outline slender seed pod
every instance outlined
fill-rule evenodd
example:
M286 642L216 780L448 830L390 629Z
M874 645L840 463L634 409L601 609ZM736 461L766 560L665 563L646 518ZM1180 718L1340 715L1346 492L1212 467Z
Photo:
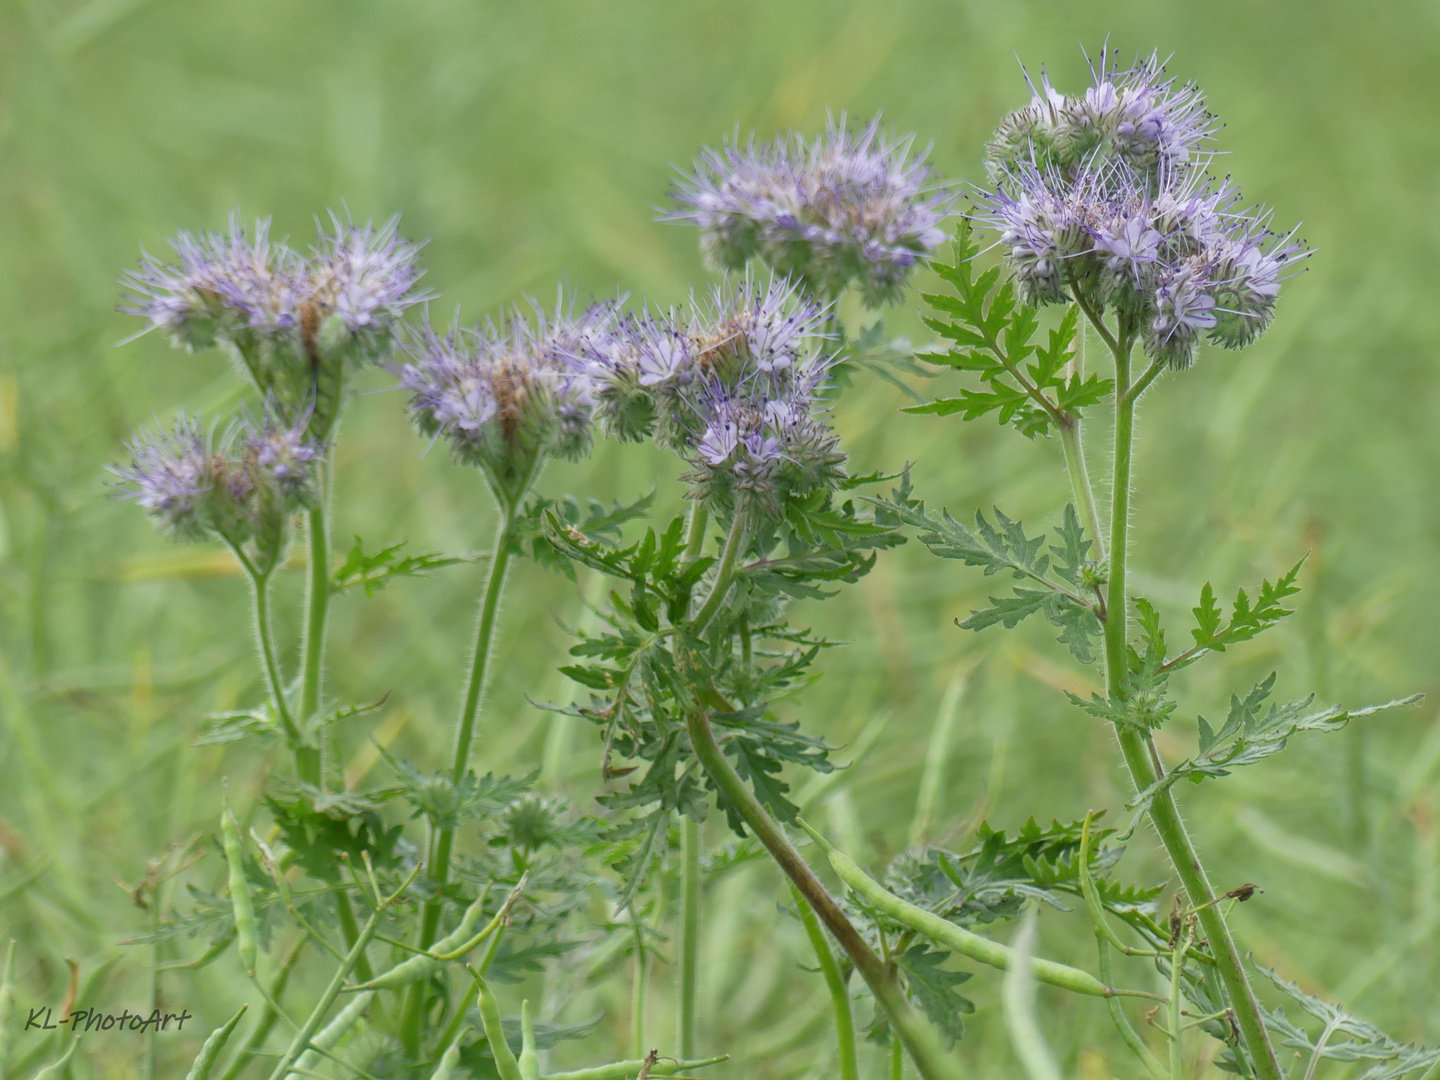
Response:
M592 1068L550 1074L542 1080L626 1080L639 1074L647 1063L642 1059L620 1061ZM669 1077L728 1061L728 1054L715 1057L688 1061L660 1060L650 1066L649 1073L650 1077Z
M343 1038L360 1020L374 995L374 991L365 991L358 994L323 1028L310 1039L310 1047L299 1056L287 1074L286 1080L302 1080L306 1073L315 1071L322 1062L325 1052L333 1051Z
M243 866L243 857L238 826L229 808L226 804L222 811L221 827L223 844L229 869L229 885L240 958L247 975L254 977L257 961L257 941L254 908Z
M60 1058L43 1069L35 1075L34 1080L59 1080L64 1075L75 1052L80 1038L78 1033L72 1040Z
M208 1080L213 1069L226 1043L248 1009L248 1004L242 1004L236 1014L222 1026L214 1030L204 1043L185 1080Z
M478 999L484 1028L501 1080L524 1080L518 1063L505 1038L497 1000L482 977L471 970L479 988Z
M817 832L802 822L802 826L826 853L837 876L868 903L889 917L962 955L1008 972L1015 961L1015 952L1012 948L975 934L941 917L905 901L884 889L847 856L833 847ZM1037 980L1077 993L1101 997L1112 997L1117 993L1088 972L1055 962L1031 958L1032 973Z
M487 890L466 911L455 931L431 945L427 952L415 954L373 979L356 988L362 990L397 990L428 978L441 967L441 962L456 959L475 948L496 929L508 909L504 908L477 934L472 937L474 927L483 911Z
M178 961L165 964L160 966L160 970L197 969L207 966L225 952L236 939L237 931L233 923L221 936L205 949L199 956L187 961Z
M15 999L14 984L14 963L15 941L11 940L7 947L3 973L0 977L0 1078L9 1077L8 1064L10 1044L10 1028Z
M460 959L493 935L496 942L514 904L519 899L529 876L523 874L494 917L477 933L473 930L482 914L489 886L466 911L455 931L432 944L426 952L413 955L377 977L354 988L358 990L397 990L429 978L443 963ZM492 953L488 951L480 970L487 970Z
M521 1010L522 1040L522 1050L517 1060L521 1080L539 1080L539 1062L532 1019L528 1000L523 1000Z
M460 1055L459 1039L457 1039L446 1049L432 1075L430 1080L451 1080Z

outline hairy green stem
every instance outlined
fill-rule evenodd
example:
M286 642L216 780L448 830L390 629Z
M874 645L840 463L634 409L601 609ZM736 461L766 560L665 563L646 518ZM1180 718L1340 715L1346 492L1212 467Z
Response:
M684 556L686 563L690 562L702 555L709 519L708 509L704 503L698 500L691 503L689 515Z
M1118 998L1109 998L1107 1005L1112 1022L1126 1045L1137 1056L1154 1080L1166 1080L1163 1065L1135 1031L1124 1011L1124 1006ZM1101 979L1108 984L1113 981L1106 932L1097 926L1095 931L1099 958L1097 965Z
M693 620L690 628L697 636L702 635L721 607L732 582L740 555L748 540L748 533L745 527L745 512L743 507L737 506L720 560L711 592Z
M309 573L301 667L300 697L298 710L300 722L317 739L324 739L316 721L321 699L326 628L331 591L326 499L323 495L320 502L308 512L309 551ZM301 780L319 787L323 786L322 755L319 746L296 748L297 771Z
M1224 918L1214 900L1213 890L1182 820L1172 790L1167 788L1159 793L1150 806L1150 818L1197 913L1260 1080L1281 1080L1282 1076L1241 957ZM1108 343L1112 342L1116 368L1114 445L1107 611L1104 637L1107 691L1113 701L1123 700L1127 693L1128 644L1127 557L1135 410L1139 394L1131 392L1130 363L1134 335L1122 324L1118 338L1103 330ZM1116 724L1116 735L1137 791L1146 790L1160 778L1149 736L1132 726ZM1081 306L1099 328L1104 326L1090 308Z
M632 1052L638 1057L645 1055L645 1025L649 959L644 937L644 930L634 904L630 911L635 947L634 955L635 967L632 997Z
M678 1037L681 1058L694 1058L697 1032L697 1005L701 892L701 873L700 869L701 839L699 822L685 815L681 821L681 853L682 875L681 904L681 935L679 945L679 965L680 983ZM702 556L709 518L708 508L699 500L691 504L684 555L685 562L689 563ZM636 1054L643 1055L646 1048L637 1041Z
M1094 544L1092 554L1096 562L1104 560L1105 536L1102 530L1097 506L1084 455L1080 417L1071 415L1067 422L1059 425L1061 440L1072 490L1087 534Z
M858 1080L858 1067L852 1006L846 979L834 957L819 921L799 890L792 884L791 889L796 905L831 997L837 1036L840 1080Z
M1170 998L1168 1012L1171 1042L1170 1047L1170 1064L1171 1080L1185 1080L1182 1033L1182 981L1185 957L1189 949L1192 931L1187 930L1175 947L1171 962Z
M245 571L251 585L256 634L267 683L275 712L287 739L296 749L297 774L301 768L300 735L289 706L274 644L269 607L269 594L270 572L261 573L241 547L227 539L227 543Z
M876 998L924 1080L958 1080L963 1076L955 1059L945 1051L934 1027L913 1011L900 986L894 970L877 956L789 841L780 827L754 796L717 743L706 713L698 708L687 715L687 730L699 761L726 801L737 811L844 950Z
M514 521L514 511L502 507L502 517L497 533L489 572L480 604L476 636L471 656L464 697L457 724L449 774L452 782L459 783L468 767L470 749L486 677L493 636L510 557L510 544ZM402 1038L411 1053L418 1051L427 987L421 983L411 988L402 1019ZM428 880L437 891L447 883L454 837L454 827L445 827L437 832L434 860L428 871ZM436 939L444 902L437 896L424 907L418 942L419 949L428 948Z
M679 1055L687 1060L696 1056L697 1031L700 909L701 903L701 830L699 822L687 815L681 818L681 853L682 875L681 906L681 930L679 960L680 993L679 998Z
M354 945L361 931L348 893L342 890L335 893L335 900L338 920L344 941L348 947ZM355 967L355 974L360 981L367 982L374 978L374 971L366 953L362 950L357 959Z

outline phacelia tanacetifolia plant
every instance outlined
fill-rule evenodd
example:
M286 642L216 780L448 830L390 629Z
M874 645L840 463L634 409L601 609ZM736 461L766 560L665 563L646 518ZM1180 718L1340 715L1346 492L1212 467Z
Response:
M1254 888L1217 895L1181 817L1176 797L1177 780L1203 781L1277 753L1297 732L1335 730L1354 718L1416 699L1360 710L1314 707L1309 699L1268 705L1275 675L1232 699L1228 717L1219 727L1201 720L1197 755L1166 764L1152 736L1179 707L1168 686L1171 674L1207 655L1247 641L1290 614L1300 564L1250 594L1242 590L1227 615L1207 584L1198 602L1192 646L1171 653L1156 605L1131 591L1128 574L1134 423L1139 397L1165 372L1190 368L1204 339L1233 350L1255 342L1271 322L1281 283L1308 253L1290 234L1272 231L1270 211L1248 207L1233 181L1212 178L1210 138L1216 126L1197 87L1176 85L1154 56L1125 69L1107 50L1092 69L1092 86L1079 96L1062 95L1044 78L1029 104L1003 120L986 153L992 184L976 191L976 209L959 231L952 264L935 267L953 291L925 297L934 313L926 322L950 344L928 359L980 379L981 387L909 410L974 419L992 413L1030 437L1059 433L1079 513L1069 506L1050 546L998 511L994 523L979 515L974 530L912 502L893 504L935 553L1023 581L960 623L966 628L1012 627L1034 613L1051 620L1076 658L1089 663L1101 639L1106 692L1075 704L1113 726L1136 792L1129 809L1150 819L1184 889L1166 931L1126 917L1170 982L1170 1076L1182 1076L1180 1013L1186 999L1200 1010L1204 1030L1228 1043L1227 1068L1266 1080L1281 1078L1269 1031L1297 1046L1294 1026L1261 1006L1225 918L1225 902L1248 899ZM1081 418L1086 408L1107 398L1113 402L1113 462L1108 529L1101 524L1083 454ZM1113 376L1086 375L1078 339L1087 323L1112 354ZM994 231L1003 266L980 271L971 223ZM1116 936L1093 888L1084 892L1104 950L1112 944L1134 952ZM1161 1068L1115 1005L1111 1009L1122 1035L1152 1071ZM934 857L911 863L904 887L923 895ZM1084 886L1094 845L1088 818L1076 859ZM1065 304L1065 313L1041 341L1041 307ZM1401 1049L1382 1037L1375 1043L1376 1058L1396 1057ZM1325 1055L1323 1037L1314 1049L1307 1077Z

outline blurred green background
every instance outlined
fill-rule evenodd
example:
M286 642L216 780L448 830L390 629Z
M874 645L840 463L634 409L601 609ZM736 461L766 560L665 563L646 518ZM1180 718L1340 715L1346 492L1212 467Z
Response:
M308 244L314 215L344 201L357 218L403 213L403 233L425 239L426 284L473 316L567 281L584 294L623 291L669 303L707 281L692 230L653 221L674 168L733 132L818 131L829 109L919 133L941 175L979 180L982 143L1000 114L1026 100L1015 54L1066 89L1086 78L1081 48L1174 52L1171 73L1201 83L1222 120L1223 166L1319 249L1307 273L1287 286L1275 328L1243 355L1206 351L1192 373L1161 380L1143 407L1136 516L1138 581L1180 635L1203 581L1231 594L1309 553L1301 615L1266 638L1186 674L1182 717L1161 739L1166 754L1186 754L1196 713L1222 712L1228 693L1281 666L1280 693L1354 702L1435 688L1440 626L1440 380L1436 377L1440 223L1440 5L1409 0L1249 2L627 2L12 0L0 9L0 934L22 939L22 1007L60 1001L70 955L88 972L118 952L101 997L116 1008L142 1000L146 957L114 945L146 923L124 890L162 850L213 828L220 776L248 794L264 780L254 750L191 745L203 714L259 698L243 583L221 551L167 545L103 484L129 432L182 408L214 416L238 402L236 382L219 357L175 354L117 314L117 275L179 228L220 228L234 208ZM860 856L875 862L907 844L941 694L956 677L974 670L952 732L931 836L959 846L981 816L1002 827L1122 805L1127 789L1109 733L1068 706L1060 692L1093 683L1045 633L966 635L952 624L993 583L909 545L823 610L824 632L852 643L831 653L795 718L842 745L878 714L889 718L863 766L842 779L817 817ZM1265 894L1235 913L1237 933L1260 961L1407 1039L1440 1042L1440 722L1428 704L1320 739L1182 798L1218 885L1259 882ZM483 570L473 564L336 603L330 689L349 701L391 695L387 713L356 725L345 746L352 779L363 783L371 734L422 763L442 759ZM715 1077L828 1075L823 989L796 925L776 913L779 879L757 866L718 885L705 925L703 1046L738 1058ZM899 415L900 392L866 374L841 403L837 420L858 471L914 463L918 493L962 517L994 502L1038 527L1067 500L1060 450L990 426ZM532 706L572 692L555 672L587 586L523 565L511 580L477 762L485 769L533 769L585 811L601 786L597 738ZM335 536L464 552L488 545L493 513L479 477L421 449L395 393L359 396L341 432ZM557 1062L623 1057L628 1031L628 969L618 962L608 983L565 970L548 981L547 1010L569 1020L601 1013L598 1029ZM1040 993L1041 1022L1070 1076L1136 1077L1098 1002ZM541 489L634 497L678 470L648 449L604 447L586 467L554 467ZM1014 1075L992 971L969 983L979 1007L961 1052L977 1076ZM233 969L169 981L168 994L213 1026L244 994ZM92 1035L80 1075L135 1075L141 1039ZM1092 964L1083 916L1046 912L1040 929L1047 954ZM671 970L659 968L653 985L651 1031L663 1047L672 1023ZM1121 867L1127 876L1160 881L1166 869L1143 833ZM924 340L913 296L885 316L888 327ZM167 1041L163 1075L178 1075L195 1044ZM301 579L282 581L282 628L292 629Z

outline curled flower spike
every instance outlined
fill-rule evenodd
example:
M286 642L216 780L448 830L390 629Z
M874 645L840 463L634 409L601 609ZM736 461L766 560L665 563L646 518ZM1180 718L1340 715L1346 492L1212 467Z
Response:
M422 434L445 439L458 459L481 467L504 505L517 505L546 459L555 455L577 460L591 450L595 405L589 372L611 350L617 324L616 305L599 304L573 318L561 304L551 316L535 307L529 317L517 309L501 329L489 322L472 329L456 325L441 335L427 323L409 335L401 351L406 361L395 369L402 386L410 392L412 417Z
M1292 237L1271 232L1269 211L1246 207L1231 180L1212 181L1195 150L1214 128L1197 89L1176 89L1154 57L1124 72L1104 52L1093 86L1080 100L1061 96L1044 77L1031 105L1006 119L990 148L994 188L978 191L976 219L994 228L1022 301L1033 304L1069 302L1082 295L1098 308L1113 307L1151 358L1181 370L1192 362L1202 336L1228 349L1251 344L1270 325L1281 282L1309 252Z
M1176 86L1156 53L1125 70L1120 67L1116 53L1107 47L1101 51L1098 65L1090 63L1092 86L1076 98L1057 93L1042 68L1040 89L1030 82L1031 104L1005 117L987 147L986 165L996 180L1026 161L1065 172L1080 168L1093 157L1122 161L1142 177L1153 180L1161 170L1191 164L1217 128L1214 119L1207 111L1202 93L1193 85Z
M196 419L182 415L177 420L172 432L137 438L127 445L132 462L126 467L112 467L123 497L132 498L164 534L180 540L202 540L212 527L211 496L222 476Z
M643 430L690 463L691 495L729 514L741 502L762 516L781 517L788 502L831 489L843 478L843 455L825 420L821 392L833 360L827 353L826 310L789 281L779 278L764 284L749 276L718 288L688 309L646 313L621 325L609 348L586 363L585 374L605 425L623 436L636 437L635 417L644 418Z
M261 219L248 239L238 216L232 216L228 233L194 234L183 230L170 242L178 258L178 265L169 264L143 251L139 269L125 274L121 282L133 292L120 307L120 311L147 319L153 328L167 333L175 347L196 352L215 346L220 337L244 328L271 335L292 329L298 322L301 258L287 246L269 242L269 219Z
M305 421L289 425L268 411L258 423L247 418L236 422L215 446L193 417L179 416L172 431L137 439L129 445L131 465L112 469L124 497L134 498L161 531L177 540L202 540L214 534L237 546L248 541L254 545L257 565L264 571L278 564L287 541L290 521L298 510L313 505L317 496L317 465L325 448L305 439Z
M337 419L346 371L355 365L383 360L392 347L395 326L407 308L428 296L418 291L418 247L397 237L397 218L378 228L369 223L359 227L332 214L330 232L323 228L309 258L269 238L269 219L259 220L248 237L237 216L232 217L228 233L180 234L172 242L178 266L144 253L139 268L122 279L131 292L120 310L140 316L168 335L175 346L193 352L220 345L232 354L270 404L290 417L309 416L308 436L323 442Z
M824 135L810 143L794 132L767 145L728 143L720 150L703 150L693 172L674 185L670 194L679 207L665 217L700 225L706 260L718 268L739 269L758 256L775 271L803 282L818 295L833 299L853 283L869 308L897 300L915 263L933 251L944 237L939 225L952 211L954 194L948 186L934 183L923 153L912 156L913 136L892 140L882 135L878 116L857 133L842 119L830 122Z

